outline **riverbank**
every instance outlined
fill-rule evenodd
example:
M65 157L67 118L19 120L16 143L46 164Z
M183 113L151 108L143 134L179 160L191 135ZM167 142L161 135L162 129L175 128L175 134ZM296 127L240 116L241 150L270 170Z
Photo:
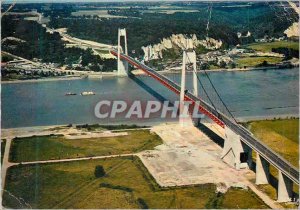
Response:
M216 69L206 70L206 72L244 72L253 71L270 70L276 70L293 69L298 69L298 67L296 66L289 68L280 68L277 66L272 66L268 67L252 67L242 68L224 69L225 68L220 69ZM177 71L174 71L168 70L166 71L159 71L159 72L164 74L171 73L181 73L181 70ZM203 73L204 73L204 70L199 70L196 72ZM187 72L193 72L188 70L187 70Z
M258 121L273 120L284 120L288 119L299 118L299 115L297 114L285 114L287 115L281 114L277 114L279 115L263 116L257 116L241 117L237 117L236 119L238 123L246 123L254 121Z
M1 81L1 84L7 84L24 83L28 83L43 82L58 81L62 80L60 81L71 80L75 80L82 79L82 77L76 76L72 77L57 77L41 79L36 79L20 80L3 81Z
M252 67L242 68L224 69L226 68L216 69L206 70L206 72L244 72L252 71L269 70L275 70L294 69L298 69L297 66L296 66L289 68L280 68L277 66L270 66L268 67ZM168 70L156 71L162 74L177 74L181 73L181 67L180 70ZM136 69L131 72L135 75L145 75L144 71L139 69ZM196 72L200 73L204 73L204 70L199 70ZM192 72L191 70L187 70L186 72ZM117 76L117 74L113 75L116 76Z
M21 127L1 128L2 133L1 137L4 138L13 134L15 136L26 133L33 133L44 130L50 130L62 128L65 128L69 126L71 126L67 124L59 124L55 125L47 125L35 126ZM262 116L244 117L240 117L236 118L237 122L240 123L250 123L254 121L262 121L279 120L298 119L300 115L296 115L290 114L292 115L282 115ZM173 124L177 122L175 121L163 122L156 121L152 121L154 122L143 122L138 125L136 129L146 129L143 127L147 127L146 130L150 127L156 126L160 124ZM119 122L115 122L113 123L105 124L98 124L100 128L103 125L103 127L112 126L122 126L120 125L132 126L136 125L135 123L123 122L117 123ZM97 124L98 123L80 123L78 124L72 124L72 127L87 125L92 126Z
M115 70L114 72L101 72L103 73L98 72L94 72L90 73L91 72L81 72L86 75L82 76L60 77L58 77L42 79L37 79L19 80L5 81L1 81L2 84L18 83L39 82L57 81L62 80L73 80L86 78L93 79L99 79L111 77L118 77L118 75ZM255 71L259 71L264 70L262 71L271 70L285 70L286 68L284 69L272 66L270 67L262 67L244 68L224 69L220 69L206 70L206 72L217 72L221 73L228 72L242 72ZM160 71L158 72L165 75L170 74L178 74L182 72L180 71L164 70ZM133 75L139 76L140 75L146 75L145 72L139 69L136 69L132 71ZM203 72L205 71L201 70L196 71L199 73L205 73ZM294 68L288 68L291 69L299 69L296 67L292 67ZM189 72L193 72L191 71L186 71Z

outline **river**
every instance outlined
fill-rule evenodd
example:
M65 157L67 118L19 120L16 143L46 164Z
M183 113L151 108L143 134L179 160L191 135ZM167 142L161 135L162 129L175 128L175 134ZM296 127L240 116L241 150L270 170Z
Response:
M135 80L125 77L121 78L113 77L108 77L101 79L92 79L70 80L26 83L20 83L2 84L1 88L2 96L2 107L1 120L2 128L27 127L35 126L88 123L111 124L121 123L140 124L154 124L160 122L167 121L170 119L160 119L157 114L147 119L125 119L123 115L119 116L115 119L99 119L95 117L94 110L96 104L101 100L123 100L131 102L135 100L139 100L143 103L150 100L178 100L178 96L171 92L149 76L137 76ZM299 73L298 69L285 69L281 70L263 70L239 72L210 72L209 77L225 103L234 116L240 119L263 118L278 116L298 115L299 111ZM220 102L212 88L206 76L199 73L199 77L213 103ZM180 74L165 74L171 79L176 81L180 84ZM191 91L192 83L192 74L187 74L187 88ZM93 96L81 96L80 93L84 91L93 91L97 94ZM200 84L199 86L200 96L208 100ZM76 92L77 96L65 96L65 92Z

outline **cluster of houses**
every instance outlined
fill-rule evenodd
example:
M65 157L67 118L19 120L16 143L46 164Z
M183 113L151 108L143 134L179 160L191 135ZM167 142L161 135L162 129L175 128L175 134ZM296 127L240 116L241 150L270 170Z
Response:
M207 69L211 65L220 67L221 68L234 68L237 66L235 60L239 58L252 57L271 57L284 58L284 55L279 53L273 52L264 52L256 51L252 49L244 48L240 48L239 46L234 48L226 50L216 50L208 52L205 54L198 54L197 59L199 62L199 67ZM181 69L182 60L183 59L179 58L175 60L161 61L157 62L161 70L178 71ZM295 59L292 61L285 61L277 64L278 67L282 66L284 67L295 66L299 66L299 60Z
M44 69L55 71L58 65L54 63L42 63L38 61L40 60L34 59L32 60L36 62L32 62L27 60L20 60L14 59L14 60L6 62L7 63L2 64L3 67L7 69L17 70L19 69L24 70L28 70L32 71Z
M288 39L284 36L278 38L270 37L267 35L265 35L264 38L256 39L255 38L255 42L264 43L268 42L281 41Z
M63 71L58 71L56 67L57 67L57 64L51 63L40 63L37 59L33 60L36 62L32 62L27 60L14 59L14 60L6 62L7 63L1 63L1 75L4 77L9 77L10 74L16 74L22 76L34 76L38 77L59 76L64 76L71 73Z

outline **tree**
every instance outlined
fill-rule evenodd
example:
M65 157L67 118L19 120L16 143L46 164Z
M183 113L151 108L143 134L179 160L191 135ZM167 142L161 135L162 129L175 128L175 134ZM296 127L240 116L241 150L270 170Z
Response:
M269 66L268 62L264 60L263 63L263 65L267 66L268 64Z
M207 63L201 63L200 66L201 71L202 70L206 70L209 69L209 64Z
M226 64L227 66L226 62L222 61L221 61L219 65L221 68L226 68Z
M236 63L232 62L230 65L230 66L232 69L237 67Z
M95 171L94 174L96 178L99 178L105 176L105 174L106 174L104 169L102 165L98 165L95 167Z
M259 66L268 66L270 64L268 62L264 60Z
M137 201L141 209L149 209L149 208L146 202L144 202L146 201L141 198L138 198Z

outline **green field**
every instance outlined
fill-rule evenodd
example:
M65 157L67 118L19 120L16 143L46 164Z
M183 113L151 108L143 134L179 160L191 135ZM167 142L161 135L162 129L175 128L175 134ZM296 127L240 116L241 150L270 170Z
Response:
M277 191L278 187L275 183L275 186L270 184L261 184L263 185L258 185L257 188L259 189L267 195L272 199L276 201L277 199ZM270 175L274 177L278 180L278 168L277 170L274 166L270 165L269 169L270 173ZM281 204L284 208L295 209L298 207L295 204L287 202L288 203L281 203ZM299 194L299 186L295 184L293 184L293 192ZM254 183L254 180L253 181Z
M104 18L126 18L126 16L122 16L112 15L108 14L108 11L106 10L79 10L81 11L72 12L72 16L89 16L87 15L93 16L95 15L101 18L101 17Z
M252 133L268 146L272 148L276 152L283 156L284 158L295 166L299 168L299 128L299 119L287 119L285 120L276 120L256 121L249 123L249 127Z
M282 61L282 58L278 57L241 57L243 58L238 58L234 60L239 68L248 67L254 67L258 65L263 63L265 61L269 63L267 64L274 64L278 63Z
M216 65L209 65L209 69L211 70L220 69L220 67Z
M6 141L5 139L1 139L1 162L2 164L5 149Z
M253 134L270 147L276 152L278 153L295 166L299 169L299 152L298 148L299 144L299 119L287 119L283 120L269 120L249 122L248 126ZM269 184L264 185L258 185L259 189L266 193L269 197L275 200L277 199L277 186L272 186ZM270 164L270 174L274 177L278 179L278 170ZM286 203L281 204L286 208L296 208L296 206ZM299 193L299 186L293 185L294 192Z
M105 50L95 49L97 50L94 50L100 54L110 54L109 50Z
M147 126L139 126L135 124L128 124L110 125L92 124L84 124L80 125L76 125L76 128L81 130L88 131L99 131L112 130L110 131L117 130L131 129L146 128L150 128ZM65 128L63 127L56 127L59 128ZM54 129L56 129L55 127Z
M70 208L87 208L91 209L104 208L236 208L268 208L252 191L234 188L229 190L225 195L215 194L215 186L211 184L187 187L162 189L158 186L137 157L110 158L103 160L92 160L40 165L15 166L9 169L5 189L3 200L3 206L10 208L57 208L61 209ZM106 172L106 176L101 178L94 178L94 170L96 165L102 165ZM16 198L20 199L19 203Z
M35 161L40 160L58 159L82 157L87 157L108 155L121 154L133 153L148 149L152 149L156 146L162 144L162 141L158 135L150 133L150 130L136 130L132 131L128 131L128 136L126 136L84 139L66 139L62 136L40 136L14 139L11 146L10 159L13 162Z
M275 41L277 42L261 43L255 43L248 45L247 46L247 47L257 51L268 52L272 52L272 48L290 48L295 50L299 50L299 43L294 41Z

